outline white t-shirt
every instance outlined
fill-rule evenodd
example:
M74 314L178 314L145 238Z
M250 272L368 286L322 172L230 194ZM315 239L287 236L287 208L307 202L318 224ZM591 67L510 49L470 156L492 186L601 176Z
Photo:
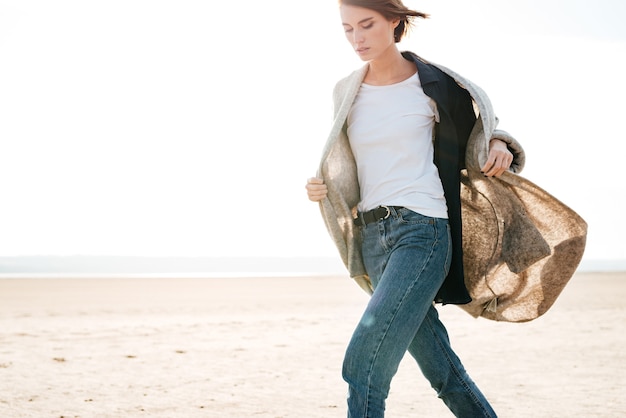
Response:
M361 196L361 201L358 206L359 211L366 211L382 205L405 207L426 216L448 218L447 209L443 188L437 168L434 164L433 131L437 115L436 103L424 93L417 74L408 79L392 85L376 86L363 83L348 115L348 136L357 165Z

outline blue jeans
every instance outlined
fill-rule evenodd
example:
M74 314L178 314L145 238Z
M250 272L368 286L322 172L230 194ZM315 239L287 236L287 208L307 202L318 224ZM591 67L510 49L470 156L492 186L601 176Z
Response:
M384 418L385 403L391 382L406 351L414 357L425 377L455 416L471 418L496 416L488 402L470 378L450 345L446 329L439 319L433 300L449 269L451 254L450 234L447 220L424 216L404 208L391 209L391 215L386 219L361 227L362 249L365 266L375 290L347 348L343 366L343 378L349 384L348 418Z

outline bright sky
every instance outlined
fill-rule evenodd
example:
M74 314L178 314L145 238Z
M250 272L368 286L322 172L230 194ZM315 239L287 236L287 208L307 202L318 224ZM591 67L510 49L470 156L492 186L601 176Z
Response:
M315 204L307 201L304 186L307 177L314 175L331 120L331 93L334 82L362 64L344 39L335 0L307 2L242 0L234 2L127 0L94 1L0 0L0 255L269 256L336 255ZM502 127L522 141L528 154L524 175L579 212L590 223L586 259L626 259L623 166L626 149L623 125L626 64L626 4L622 0L572 1L422 0L405 3L433 16L420 23L402 47L449 67L474 81L489 93Z

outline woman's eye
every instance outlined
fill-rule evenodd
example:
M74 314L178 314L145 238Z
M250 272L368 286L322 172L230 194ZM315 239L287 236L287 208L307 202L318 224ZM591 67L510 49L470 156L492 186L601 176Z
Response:
M363 27L364 29L368 29L372 28L373 24L373 23L368 24L370 25L364 26Z
M349 33L353 31L352 30L351 28L346 28L345 31L345 33Z

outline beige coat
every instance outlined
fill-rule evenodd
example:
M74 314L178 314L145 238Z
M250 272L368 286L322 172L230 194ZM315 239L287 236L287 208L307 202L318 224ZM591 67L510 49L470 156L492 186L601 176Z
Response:
M444 67L435 65L452 77L471 94L479 116L467 144L466 167L462 174L461 196L462 206L465 283L473 301L459 306L475 317L482 316L489 319L514 322L529 321L545 313L552 305L578 266L585 248L587 228L585 221L568 207L533 183L516 174L523 168L525 156L517 141L503 131L496 130L497 120L487 95L478 87L466 79ZM328 186L328 197L320 203L322 215L329 232L350 275L365 291L372 293L372 286L364 267L358 240L358 229L352 224L360 196L355 162L345 130L347 116L367 70L366 65L338 83L333 93L335 114L330 134L324 148L318 174ZM516 157L510 171L497 178L487 178L479 171L487 157L489 140L496 137L506 141Z

